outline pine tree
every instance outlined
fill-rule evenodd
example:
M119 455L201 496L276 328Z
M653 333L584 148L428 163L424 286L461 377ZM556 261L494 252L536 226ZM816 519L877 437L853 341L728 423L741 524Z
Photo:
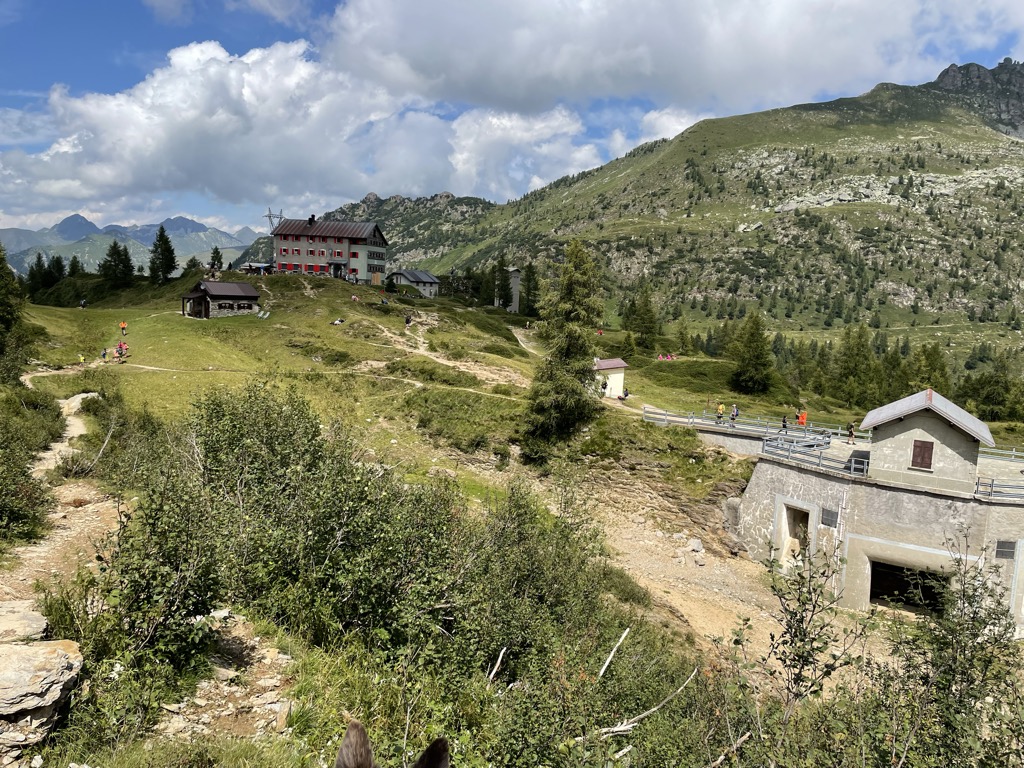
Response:
M526 316L532 317L537 315L538 306L539 285L537 271L532 261L529 261L524 269L521 287L520 308L520 313Z
M211 252L209 266L211 270L219 271L223 269L223 256L218 246L214 246Z
M49 261L47 267L54 285L58 283L66 277L67 272L63 257L58 254L53 256Z
M685 317L681 317L676 332L678 349L680 355L689 355L693 353L693 346L687 322Z
M159 228L150 252L151 254L149 264L150 280L156 284L161 284L167 281L172 273L177 269L177 262L173 246L163 224Z
M593 334L602 317L603 305L600 293L600 273L597 263L579 240L573 240L566 248L564 260L556 288L547 298L541 310L542 336L548 345L549 352L536 374L528 398L530 403L525 432L527 439L549 440L568 437L595 416L598 406L593 367L594 351Z
M67 272L68 277L75 277L86 272L77 254L72 255Z
M495 276L495 298L499 307L507 309L512 304L513 298L511 279L505 257L500 255L494 268Z
M638 346L648 349L652 349L658 334L658 320L653 306L651 286L645 281L640 287L630 318L630 329L636 333Z
M45 279L46 265L41 252L37 252L35 259L28 269L26 284L26 289L29 296L33 296L43 289Z
M186 262L183 268L183 272L199 271L204 269L203 263L195 256L191 256Z
M127 287L132 284L135 270L129 251L126 245L113 241L108 248L103 260L99 264L98 273L111 287L120 288Z
M764 322L760 312L754 312L748 317L739 333L735 338L734 349L738 364L732 378L733 387L741 392L751 394L765 393L770 389L774 366L774 361Z

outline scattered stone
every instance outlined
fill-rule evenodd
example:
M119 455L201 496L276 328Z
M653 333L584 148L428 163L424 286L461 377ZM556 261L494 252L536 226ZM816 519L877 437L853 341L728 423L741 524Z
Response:
M265 693L253 697L250 701L253 706L258 706L265 707L277 703L280 698L280 693L274 689Z
M213 666L212 669L214 678L219 681L226 682L236 678L239 674L238 670L217 666Z
M231 612L229 608L216 609L218 610L211 611L210 616L215 619L221 620L225 620L231 616Z
M210 702L206 699L198 697L193 698L193 703L198 707L203 707L207 706Z
M704 551L704 548L702 542L699 538L691 538L687 544L687 548L692 552L699 553Z
M275 725L276 732L282 733L286 730L288 718L292 710L292 703L290 699L283 699L278 706L278 710Z
M160 703L160 708L166 711L173 713L180 713L186 706L182 703Z
M42 638L47 628L47 622L44 616L35 610L32 599L0 602L0 644L20 640L37 640Z
M38 755L35 755L30 762L30 768L41 768L44 762L42 756Z
M280 678L274 677L269 677L267 678L263 678L257 681L256 685L263 688L278 688L281 684Z
M685 538L686 538L687 534L682 532L677 532L672 535L672 538L676 540L681 540Z
M702 552L698 552L693 555L693 559L696 566L701 567L706 566L706 558Z

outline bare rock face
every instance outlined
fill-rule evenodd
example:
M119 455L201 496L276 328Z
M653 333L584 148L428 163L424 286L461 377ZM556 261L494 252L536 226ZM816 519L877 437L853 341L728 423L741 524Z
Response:
M984 116L992 125L1005 133L1019 137L1024 136L1024 64L1008 58L992 69L973 63L958 66L951 65L941 73L932 85L954 95L969 108Z
M13 641L41 639L47 627L46 619L34 609L33 600L0 601L0 643L8 643Z
M76 684L83 660L77 643L65 640L25 644L7 643L1 646L0 657L0 765L8 763L20 753L21 749L37 743L45 737L56 721L61 706Z

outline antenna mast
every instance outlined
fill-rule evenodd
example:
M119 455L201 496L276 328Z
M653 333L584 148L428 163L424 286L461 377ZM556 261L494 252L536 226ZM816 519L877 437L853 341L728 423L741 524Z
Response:
M273 213L271 208L268 205L268 213L262 217L267 218L272 232L276 227L284 218L282 208L277 215Z

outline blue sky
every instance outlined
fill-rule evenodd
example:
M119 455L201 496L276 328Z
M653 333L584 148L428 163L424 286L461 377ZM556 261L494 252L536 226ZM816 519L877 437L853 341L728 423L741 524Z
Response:
M1024 4L1014 0L610 0L138 0L0 0L0 227L42 228L78 211L98 223L147 223L182 214L228 230L262 225L267 205L297 218L331 209L367 194L417 196L446 191L504 202L564 175L601 164L650 139L673 136L699 119L865 92L877 82L919 83L932 80L947 64L972 61L991 66L1006 56L1023 59Z

